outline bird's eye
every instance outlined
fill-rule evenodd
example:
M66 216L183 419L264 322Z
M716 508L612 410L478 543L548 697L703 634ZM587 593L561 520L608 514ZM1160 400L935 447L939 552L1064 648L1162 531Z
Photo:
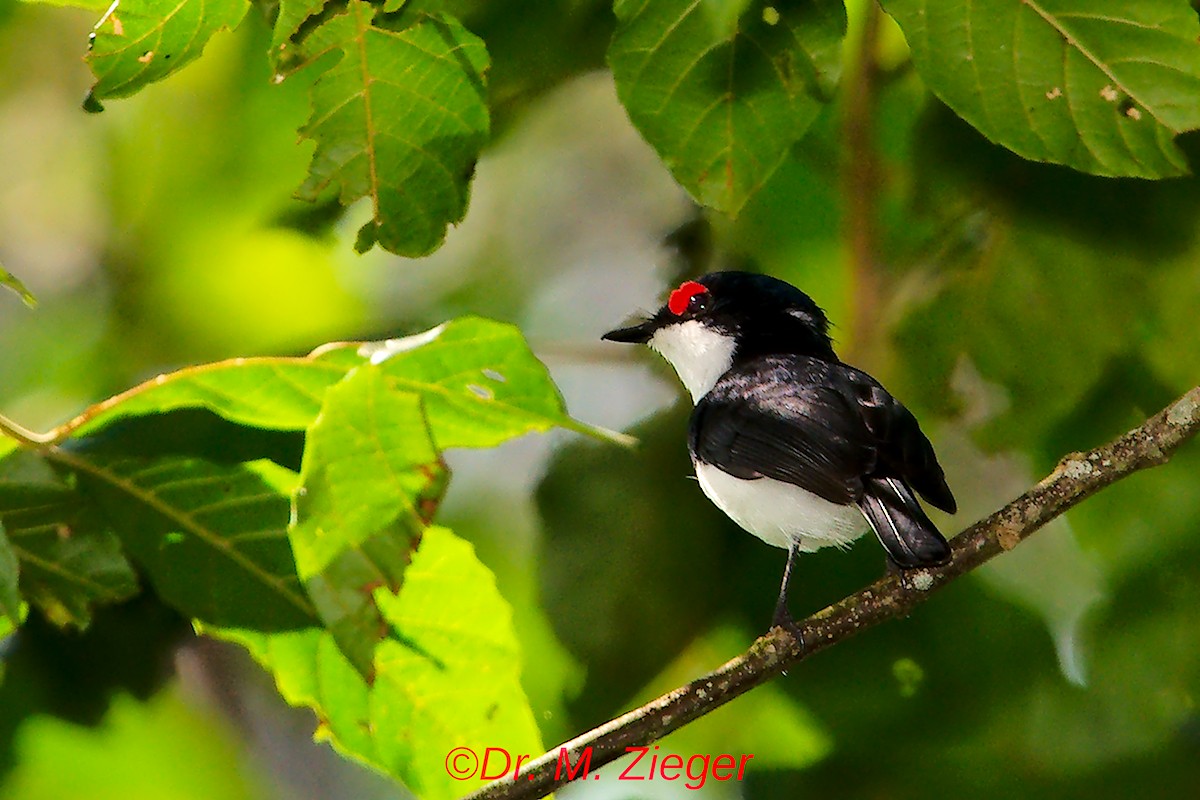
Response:
M704 310L708 305L710 295L706 286L694 281L687 281L674 290L669 297L668 308L673 315L680 316L686 311L694 313Z

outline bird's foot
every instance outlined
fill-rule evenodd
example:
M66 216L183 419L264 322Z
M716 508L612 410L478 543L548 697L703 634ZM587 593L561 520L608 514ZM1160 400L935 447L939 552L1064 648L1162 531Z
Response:
M771 628L780 628L788 632L794 637L803 649L805 645L805 640L802 627L793 619L785 603L777 606L773 615Z

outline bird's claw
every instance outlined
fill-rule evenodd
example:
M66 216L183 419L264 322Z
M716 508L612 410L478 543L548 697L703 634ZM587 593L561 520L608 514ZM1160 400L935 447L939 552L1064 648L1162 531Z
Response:
M794 637L803 649L805 642L802 628L792 617L786 606L787 605L781 604L776 609L772 619L772 628L779 628L788 632Z

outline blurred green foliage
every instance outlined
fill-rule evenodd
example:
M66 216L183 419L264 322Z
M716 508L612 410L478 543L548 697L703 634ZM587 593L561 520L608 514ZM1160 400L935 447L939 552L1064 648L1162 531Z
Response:
M264 781L241 759L236 738L225 722L189 705L176 689L161 692L143 703L122 694L113 704L104 722L94 728L82 728L47 716L36 719L23 730L18 746L20 766L12 773L5 790L8 796L42 800L69 797L87 797L96 800L127 800L132 797L148 800L253 800L264 795ZM152 760L146 756L151 752L159 754Z
M427 556L446 567L409 575L364 600L387 631L373 657L387 668L372 686L326 629L219 632L248 645L290 699L319 713L290 728L237 649L170 678L190 623L144 587L166 568L146 549L132 567L104 534L63 537L46 519L81 514L75 482L1 443L5 480L25 488L25 517L0 507L5 532L43 531L25 557L0 549L0 760L3 797L385 797L405 791L314 756L312 731L430 797L452 793L441 761L404 737L444 750L468 713L489 721L479 734L498 747L552 746L722 662L765 628L784 558L725 520L688 480L685 403L663 365L596 344L595 337L687 274L727 265L767 270L804 288L830 312L841 352L885 381L931 432L963 511L936 521L949 533L999 506L1071 451L1112 438L1196 383L1200 370L1200 182L1101 178L1020 158L977 132L1028 155L1119 175L1179 172L1200 155L1192 123L1199 61L1196 16L1183 0L1128 5L1129 15L1161 10L1177 79L1132 74L1114 101L1090 65L1075 99L1037 84L1033 102L1080 105L1078 119L1049 118L1041 151L1009 107L1022 76L985 69L983 91L963 90L965 52L983 64L1018 46L1023 69L1065 46L1042 35L1024 43L998 25L969 53L940 35L912 46L886 16L861 71L867 3L851 2L845 52L822 38L827 74L870 75L869 117L859 117L816 67L768 80L762 62L730 54L792 18L763 2L704 3L705 41L721 67L748 63L748 83L706 80L688 70L693 49L656 49L687 91L671 99L630 53L605 51L636 34L632 5L568 0L543 5L409 0L396 16L352 4L383 31L437 18L487 48L442 77L486 81L485 136L454 148L440 219L410 252L426 252L471 203L441 250L422 260L353 251L358 229L379 223L379 208L292 198L328 138L298 142L325 59L293 74L306 35L328 23L310 3L255 3L234 32L218 30L242 15L238 2L180 51L196 61L122 47L111 16L98 33L93 76L79 59L107 2L87 12L0 2L0 262L42 302L34 312L0 286L0 413L45 430L161 371L221 357L300 354L325 341L407 334L469 312L520 324L578 417L638 434L636 451L563 435L519 440L492 451L445 453L454 476L437 517L475 548L436 527ZM1200 750L1200 452L1192 445L1166 467L1136 476L1089 500L1029 543L934 598L913 615L836 648L661 742L664 751L756 753L743 785L706 784L708 796L1179 798L1192 794ZM94 421L144 469L171 457L230 463L274 504L281 547L306 429L321 407L324 381L285 395L283 359L260 374L251 362L212 382L167 384ZM791 607L812 611L875 578L884 560L869 541L847 553L819 552L801 561ZM797 126L776 139L653 112L712 103L742 115L745 86ZM531 416L490 417L436 444L473 447L566 422L553 387L537 383ZM34 562L100 564L108 556L87 603L55 606L56 576L44 573L27 620L10 575L38 575ZM758 156L754 181L710 189L693 159L725 149ZM859 160L870 159L873 261L861 263L849 243L864 214L844 175ZM1071 34L1105 59L1120 51L1152 59L1162 48L1113 24ZM464 384L454 396L431 390L422 413L452 420L473 392ZM385 439L342 434L310 475ZM486 667L492 689L520 702L498 707L464 687ZM95 85L101 96L140 91L89 116L79 106ZM398 102L387 131L434 122ZM884 3L912 38L917 3ZM363 577L371 559L328 577L333 592ZM414 381L439 372L438 358L412 350ZM1103 170L1059 141L1074 136L1097 146ZM740 212L735 219L693 208L685 193ZM1126 170L1105 148L1155 159ZM200 704L226 711L236 727L214 722ZM597 781L607 793L638 794L614 779ZM485 361L517 350L467 347ZM672 120L701 139L674 142ZM74 457L104 459L103 439ZM415 702L399 675L425 682ZM952 30L969 7L945 6ZM1153 138L1113 138L1140 124ZM359 545L397 521L349 537ZM476 384L499 394L528 384ZM459 705L424 701L460 691ZM156 522L127 526L153 539Z

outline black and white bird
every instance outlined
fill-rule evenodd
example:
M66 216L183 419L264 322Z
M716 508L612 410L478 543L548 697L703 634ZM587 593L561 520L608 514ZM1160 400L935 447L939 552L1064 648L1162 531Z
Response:
M787 607L788 588L797 554L829 546L845 547L871 528L896 567L907 569L946 563L951 549L915 498L917 493L935 507L954 514L957 505L931 445L912 413L869 375L840 361L832 347L826 315L809 296L786 282L764 275L730 271L712 273L676 287L666 304L645 322L605 333L604 340L648 344L673 366L694 400L687 441L698 481L705 495L740 526L771 545L789 550L773 623L795 629Z

